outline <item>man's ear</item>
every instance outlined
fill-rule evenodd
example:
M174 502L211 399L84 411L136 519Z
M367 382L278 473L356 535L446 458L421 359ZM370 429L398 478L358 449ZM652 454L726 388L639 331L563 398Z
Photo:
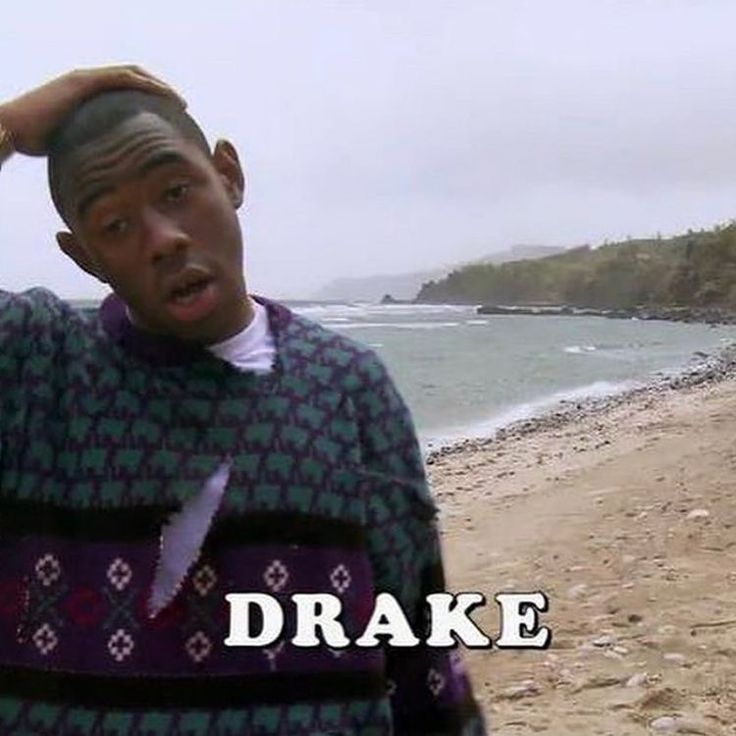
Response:
M57 243L62 252L70 258L83 270L103 283L107 283L96 264L72 233L68 232L57 232L56 237Z
M245 178L236 149L228 140L217 140L213 154L213 163L225 186L234 207L238 209L243 203L245 190Z

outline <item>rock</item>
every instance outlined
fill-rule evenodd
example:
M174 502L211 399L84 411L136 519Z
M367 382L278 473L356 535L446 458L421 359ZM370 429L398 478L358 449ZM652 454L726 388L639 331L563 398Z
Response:
M665 660L681 665L686 665L687 659L684 654L678 653L666 653L662 656Z
M616 686L621 683L621 678L616 676L602 675L594 675L584 680L579 682L573 687L572 692L577 693L589 689L598 689Z
M583 583L576 585L571 587L567 592L567 597L574 600L582 598L586 594L588 590L588 586Z
M692 520L708 518L710 516L710 512L705 509L693 509L688 513L686 517L688 520Z
M663 716L658 718L657 718L650 722L649 727L654 731L658 733L677 733L680 729L680 722L678 718L670 716Z
M532 680L526 680L520 684L506 689L502 692L501 697L510 700L514 700L539 695L541 690L538 684Z
M649 682L649 676L647 672L639 672L631 676L625 683L626 687L639 687L646 686Z
M602 635L592 641L593 646L601 648L613 646L616 640L615 637L605 634L607 635Z
M672 716L661 716L660 718L656 718L649 724L649 728L658 733L677 733L680 729L680 721Z

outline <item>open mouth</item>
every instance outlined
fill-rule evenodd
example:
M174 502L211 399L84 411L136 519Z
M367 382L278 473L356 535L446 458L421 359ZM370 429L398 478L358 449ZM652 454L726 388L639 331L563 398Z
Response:
M166 292L166 305L171 316L178 321L193 321L205 318L217 307L218 291L215 280L209 272L203 268L196 266L190 266L169 282Z
M211 279L206 277L196 277L179 286L174 287L171 291L169 297L169 301L181 304L185 304L190 303L196 299L199 294L205 290L207 286L211 283Z

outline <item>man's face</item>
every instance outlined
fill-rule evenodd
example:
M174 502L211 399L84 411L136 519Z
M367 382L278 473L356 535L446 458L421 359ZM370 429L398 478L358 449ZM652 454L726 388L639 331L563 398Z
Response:
M61 194L66 219L74 234L60 237L62 248L84 268L110 284L131 310L135 322L149 330L203 343L216 342L234 334L246 324L249 312L242 266L242 238L236 211L242 200L243 177L234 148L222 141L211 157L156 115L144 113L128 120L109 133L75 150L70 156L61 185Z

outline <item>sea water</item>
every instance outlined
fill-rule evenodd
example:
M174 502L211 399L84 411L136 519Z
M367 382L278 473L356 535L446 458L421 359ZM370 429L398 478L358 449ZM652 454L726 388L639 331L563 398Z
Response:
M292 309L324 325L374 348L384 361L411 410L424 452L462 438L486 436L502 425L543 412L561 400L613 394L684 369L703 360L703 356L736 341L736 327L590 317L504 315L477 315L475 307L450 305L298 304L290 305Z

